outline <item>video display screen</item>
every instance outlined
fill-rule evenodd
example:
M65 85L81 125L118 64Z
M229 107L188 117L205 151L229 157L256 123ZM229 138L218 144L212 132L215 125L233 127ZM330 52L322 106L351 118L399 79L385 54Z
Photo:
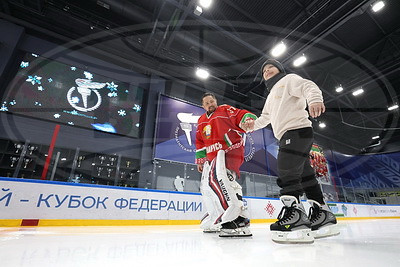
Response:
M23 58L16 74L7 87L0 107L0 111L13 113L56 122L57 123L64 124L133 137L139 137L140 118L143 96L143 89L135 85L119 81L111 77L107 77L53 60L48 59L28 52Z

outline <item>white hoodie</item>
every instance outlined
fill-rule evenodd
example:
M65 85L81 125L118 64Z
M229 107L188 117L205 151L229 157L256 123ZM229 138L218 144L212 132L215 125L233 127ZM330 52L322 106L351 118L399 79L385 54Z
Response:
M279 141L286 131L308 127L312 126L312 122L308 119L309 115L305 109L307 105L314 103L323 102L322 92L316 84L310 80L304 79L298 75L294 74L288 74L278 81L272 88L267 98L261 114L259 118L255 120L255 126L254 130L257 130L266 127L270 122L275 136Z

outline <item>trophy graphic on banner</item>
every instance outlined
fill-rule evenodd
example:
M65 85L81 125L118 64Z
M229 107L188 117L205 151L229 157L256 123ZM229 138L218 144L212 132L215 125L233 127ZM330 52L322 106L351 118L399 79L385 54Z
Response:
M193 116L193 113L179 113L178 112L177 117L181 122L180 125L182 130L184 131L188 142L191 147L192 143L192 142L190 134L193 128L192 123L197 123L198 120L200 116Z
M67 99L70 105L78 111L87 112L95 110L100 106L102 101L101 96L97 89L99 89L103 88L106 84L107 83L100 83L91 81L93 80L87 79L76 79L75 81L78 86L77 88L73 87L68 91L67 95ZM97 103L93 106L92 107L88 107L88 99L92 92L97 96ZM74 99L73 94L76 89L80 95L83 103L83 107L77 105L76 101L74 101Z

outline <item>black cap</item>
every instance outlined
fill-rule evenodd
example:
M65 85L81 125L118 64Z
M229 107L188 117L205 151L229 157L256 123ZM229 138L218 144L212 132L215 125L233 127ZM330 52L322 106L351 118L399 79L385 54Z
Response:
M264 67L268 64L270 64L276 67L281 73L286 74L286 72L282 64L278 61L274 59L269 59L265 61L262 66L261 71L263 74Z

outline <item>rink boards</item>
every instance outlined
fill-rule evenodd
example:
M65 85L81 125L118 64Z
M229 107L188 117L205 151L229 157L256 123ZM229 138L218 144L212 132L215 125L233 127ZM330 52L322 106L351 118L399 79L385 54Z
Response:
M134 225L199 224L201 218L205 213L200 193L177 192L130 188L81 184L10 178L0 178L0 226L70 226L93 225ZM331 209L339 219L400 218L400 205L380 205L337 203L328 203ZM278 199L253 197L245 197L244 200L253 223L274 222L283 206ZM307 211L309 206L306 201L304 205Z

